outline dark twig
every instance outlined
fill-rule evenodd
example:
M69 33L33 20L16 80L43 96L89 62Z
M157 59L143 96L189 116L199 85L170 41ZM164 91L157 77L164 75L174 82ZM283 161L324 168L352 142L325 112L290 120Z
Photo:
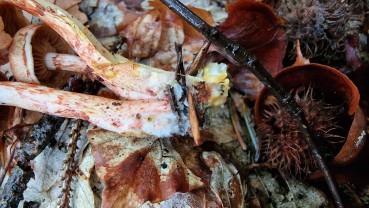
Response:
M175 46L176 51L177 55L177 62L176 77L176 81L179 83L183 90L185 90L186 86L185 71L183 63L182 52L182 45L176 43Z
M200 50L195 57L191 64L187 69L187 74L194 76L196 75L200 67L201 67L206 56L209 48L211 44L207 41L206 40L200 49Z
M68 152L67 152L65 160L63 161L65 165L65 170L63 182L62 192L60 196L60 200L58 204L60 208L66 208L71 207L69 203L70 203L70 199L72 191L71 182L72 182L76 167L75 164L75 157L77 149L77 142L80 137L80 133L83 121L81 120L77 120L73 125L72 130L69 136Z
M231 98L228 99L228 104L230 111L230 115L231 119L236 135L237 138L239 142L242 149L245 150L247 149L247 146L243 140L243 138L240 132L241 132L241 127L239 119L237 112L237 109Z
M180 93L176 92L174 91L176 91L173 87L169 87L168 91L172 108L178 115L179 121L179 126L181 134L184 134L185 131L184 124L186 122L187 112L187 108L184 104L184 102L186 98L187 91L186 82L185 71L183 63L182 54L182 45L175 43L175 47L177 55L177 64L176 75L175 79L178 83L181 91Z
M334 198L337 207L343 207L343 205L335 184L331 175L322 157L314 143L310 134L310 127L304 115L302 108L298 105L290 94L286 92L280 84L276 82L273 78L263 66L253 58L251 54L244 48L228 39L215 28L209 25L180 2L176 0L160 0L170 9L181 17L207 38L211 42L224 52L228 56L252 72L265 86L274 97L284 106L286 110L297 123L300 131L303 135L311 151L317 162L319 167L323 174L330 190Z
M17 140L15 141L14 141L12 145L11 145L9 158L8 158L4 167L4 172L1 173L0 178L0 186L1 186L3 182L9 167L10 167L11 163L14 158L14 157L16 150L17 149L15 149L18 142L18 140Z

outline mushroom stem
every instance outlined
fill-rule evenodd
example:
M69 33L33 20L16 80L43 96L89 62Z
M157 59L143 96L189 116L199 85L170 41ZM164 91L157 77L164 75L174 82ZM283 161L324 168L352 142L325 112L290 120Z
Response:
M84 63L80 57L75 55L69 54L62 54L51 52L50 52L46 54L44 59L47 69L52 70L63 70L76 72L85 73L88 71L88 67L86 63Z
M74 118L86 120L102 128L119 133L130 133L137 136L143 133L160 137L169 136L178 132L177 115L172 112L169 101L157 101L153 100L139 101L123 101L83 94L57 90L50 88L33 84L4 81L0 83L0 105L15 106L29 110L36 111L53 115L70 118Z
M122 56L110 54L97 40L90 31L64 10L50 3L43 0L2 0L2 1L24 10L36 16L57 32L61 36L62 36L81 58L91 69L91 73L99 77L103 80L111 85L122 89L125 91L133 91L151 97L158 99L167 99L165 90L168 85L173 86L179 85L174 78L176 73L166 71L132 62ZM217 96L222 96L228 87L228 82L210 83L206 83L203 79L191 76L186 76L187 84L188 87L195 86L205 83L207 90L211 94L207 97ZM203 102L213 105L212 101L204 99Z
M69 54L62 54L50 52L45 55L45 66L50 70L65 70L69 71L82 73L91 75L91 69L83 61L80 57L75 55ZM136 92L134 91L127 90L123 88L118 87L106 80L100 80L102 84L103 84L118 95L123 98L128 98L131 100L153 100L157 98L154 96Z

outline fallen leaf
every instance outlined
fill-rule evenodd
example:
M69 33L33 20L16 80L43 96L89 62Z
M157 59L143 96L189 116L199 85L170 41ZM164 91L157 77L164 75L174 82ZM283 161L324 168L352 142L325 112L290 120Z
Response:
M90 183L90 180L92 176L92 172L94 167L94 161L93 157L91 153L91 146L89 146L86 151L85 151L83 156L81 162L78 167L80 174L78 174L75 178L74 188L72 197L70 201L71 207L76 207L81 208L85 207L88 208L95 207L99 207L99 206L101 202L96 198L100 198L95 196L96 194L93 190Z
M56 5L65 10L67 10L71 8L76 5L77 5L83 1L81 0L47 0L50 2Z
M125 55L131 58L147 58L146 62L149 62L150 66L171 70L175 68L177 59L177 55L175 49L175 43L183 44L183 59L185 63L193 59L193 54L197 53L205 40L204 36L203 36L159 1L149 1L152 10L148 11L131 24L124 28L120 33L125 39L127 44L127 48ZM214 25L214 21L210 13L202 9L190 7L190 9L211 25Z
M0 41L1 39L0 47L0 51L2 51L8 49L11 44L12 39L11 36L4 31L4 23L1 16L0 17Z
M159 203L155 203L147 202L140 207L143 208L153 208L151 207L160 208L158 207L163 208L184 207L203 207L220 208L222 207L220 203L210 196L213 195L211 194L213 193L205 188L201 188L203 189L198 189L192 192L184 193L180 193L178 192L174 194L174 196L167 200Z
M8 56L9 50L8 50L12 42L12 38L9 34L4 31L4 23L2 18L0 15L0 65L1 65L5 64L9 62L9 60Z
M88 19L85 13L81 12L79 9L79 4L83 1L81 0L47 0L47 1L56 5L65 10L80 21L83 24L87 23Z
M160 207L164 208L179 207L210 207L214 208L221 207L243 207L243 198L245 194L244 190L242 186L240 177L237 170L233 164L226 162L220 154L215 152L208 152L204 151L199 147L194 147L188 146L188 140L186 143L186 139L173 140L173 146L181 156L188 168L203 179L205 186L187 193L176 193L170 198L159 203L146 202L142 207Z
M69 13L79 21L83 24L87 23L88 22L88 18L86 14L80 11L79 5L75 5L71 7L67 10L65 10Z
M91 10L91 14L89 14L90 21L89 22L89 29L93 34L99 38L107 37L111 36L116 35L126 26L132 23L136 19L142 15L142 12L133 11L126 8L124 2L117 2L117 3L110 1L99 1L98 5L92 3L91 1L91 5L84 5L83 9L87 11Z
M23 14L22 11L11 6L5 4L1 4L0 7L0 15L4 24L4 28L3 30L12 37L13 37L16 32L20 29L24 27L29 24Z
M233 164L226 162L219 153L213 152L202 152L202 158L207 166L209 167L212 172L211 176L210 185L211 190L216 194L218 200L222 202L222 207L237 207L241 208L244 207L244 192L243 187L240 176L238 171Z
M206 39L203 35L196 30L190 25L187 22L183 21L183 25L185 36L183 48L184 52L183 55L185 56L183 57L184 61L191 61L196 53L198 53L198 52ZM203 9L194 7L193 6L189 6L188 8L197 15L203 20L207 23L212 26L215 26L215 22L210 12L207 11Z
M124 55L127 57L131 58L135 57L142 58L148 57L154 55L157 50L159 43L162 31L162 25L159 20L159 12L156 10L152 10L136 19L132 24L130 24L122 31L119 33L126 38L127 47L127 51Z
M284 182L288 186L286 191L286 187L283 187L281 183L279 183L275 176L273 176L270 172L264 171L259 171L256 173L250 174L249 178L249 185L250 189L249 191L254 193L256 198L255 200L261 203L261 207L327 207L329 203L325 196L322 192L315 188L299 181L292 179L288 179Z
M201 131L201 140L202 142L206 141L210 141L214 142L218 144L223 144L231 142L237 140L236 134L235 133L234 128L230 119L230 113L228 108L218 107L216 108L208 108L205 113L203 127Z
M138 11L142 10L141 3L145 0L111 0L109 1L118 2L116 3L120 2L124 2L125 6L126 4L127 9L132 10Z
M69 139L69 135L71 132L71 121L68 125L66 121L55 136L56 141L55 145L51 145L45 148L32 162L32 168L35 176L28 183L23 195L25 199L19 203L21 208L24 203L34 203L39 204L40 207L58 207L59 197L63 192L62 187L64 181L65 169L63 161L67 154L67 146ZM75 157L77 161L81 158L77 165L78 165L81 175L76 175L73 171L73 180L71 183L71 187L73 191L72 195L69 199L70 205L77 205L71 207L79 207L84 208L95 207L95 203L94 194L90 185L90 178L94 163L91 153L91 151L88 147L85 151L77 151ZM86 129L84 126L80 132L80 138L77 144L79 150L84 150L87 142ZM87 122L85 122L86 127Z
M166 200L173 196L177 192L188 192L203 187L204 185L200 178L193 173L185 164L178 153L173 147L169 139L143 138L125 137L121 135L103 130L90 130L88 134L89 139L92 144L92 153L95 159L95 163L96 171L101 181L105 184L105 188L102 194L102 207L136 207L141 206L144 202L149 201L154 203Z
M273 75L283 68L282 61L285 54L286 44L283 30L279 26L278 20L273 11L273 10L263 3L252 0L248 0L244 1L236 1L235 3L227 5L228 17L223 23L219 25L219 30L227 37L249 50L251 54L258 61ZM257 94L262 89L262 83L258 81L254 75L243 67L232 65L229 71L233 79L234 87L244 92L250 99L255 99Z

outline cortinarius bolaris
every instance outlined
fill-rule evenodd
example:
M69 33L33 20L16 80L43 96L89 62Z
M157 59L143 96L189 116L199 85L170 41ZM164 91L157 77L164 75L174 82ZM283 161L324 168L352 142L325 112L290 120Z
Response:
M169 136L175 133L186 133L189 127L187 119L185 124L179 124L177 113L172 111L167 90L172 87L176 99L182 98L183 90L175 78L177 73L154 68L133 62L121 56L109 53L84 26L69 14L58 7L43 0L2 0L4 2L24 10L39 18L64 38L81 59L88 67L76 70L90 75L102 83L124 99L137 101L122 101L68 92L61 92L57 90L32 84L5 82L0 82L0 101L2 105L9 105L21 107L27 109L65 117L85 119L103 128L120 133L132 133L136 135L142 133L158 136ZM204 70L203 74L197 77L185 75L187 88L196 94L200 90L204 90L198 94L207 94L200 101L207 106L224 104L228 95L229 83L225 67L219 64L213 64L208 70ZM184 126L184 132L179 130L179 125ZM181 102L183 106L188 102ZM202 88L196 88L199 84ZM207 79L210 75L211 79Z

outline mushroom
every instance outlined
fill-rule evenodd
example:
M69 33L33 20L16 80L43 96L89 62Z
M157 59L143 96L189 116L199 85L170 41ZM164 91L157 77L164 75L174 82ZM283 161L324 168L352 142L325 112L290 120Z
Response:
M58 87L62 86L71 74L63 71L54 71L57 69L76 71L84 71L80 69L69 69L71 68L85 68L88 66L80 60L78 56L66 54L62 54L68 52L69 46L59 35L44 24L33 24L25 27L19 30L13 37L14 40L9 52L10 56L9 59L12 72L16 80L29 83L45 84L45 85L53 87Z
M64 117L81 119L86 120L102 128L119 133L129 133L138 136L144 133L160 137L169 136L175 133L179 133L178 121L178 117L172 110L169 101L165 100L161 101L154 100L138 101L122 101L96 96L64 91L28 83L2 81L0 84L0 105L16 106L25 109Z
M122 56L110 54L85 27L69 14L58 7L43 0L4 0L2 1L25 10L41 19L63 37L89 67L87 73L91 73L100 78L107 87L113 90L127 92L135 92L136 97L131 98L127 96L127 99L140 99L140 94L144 96L141 99L168 99L166 92L167 85L174 87L179 85L175 79L175 73L166 71L159 69L132 62ZM228 95L223 92L229 89L227 78L223 79L217 83L212 83L208 84L205 80L200 77L195 77L186 75L187 85L189 87L205 84L206 93L210 91L209 100L204 99L203 101L208 104L213 105L212 100L218 100L215 97ZM220 78L224 76L224 73L219 74Z
M66 79L70 73L64 73L60 70L83 73L89 73L89 67L82 61L80 57L72 54L66 54L69 48L65 41L56 33L44 24L36 24L27 26L21 29L15 34L13 43L10 49L10 66L16 80L29 83L44 84L51 87L55 87L64 84ZM122 97L148 99L153 97L138 94L134 92L130 92L112 85L102 79L102 83L111 88L115 92ZM64 76L61 79L60 75Z

